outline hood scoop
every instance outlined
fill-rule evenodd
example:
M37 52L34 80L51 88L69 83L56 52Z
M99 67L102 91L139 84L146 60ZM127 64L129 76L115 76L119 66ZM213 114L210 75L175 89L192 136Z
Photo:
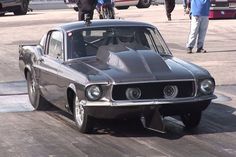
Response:
M97 59L104 63L105 63L111 66L124 72L131 73L140 73L138 74L147 73L152 74L157 72L169 72L170 70L161 56L152 50L144 49L142 46L142 49L138 48L138 45L135 47L130 48L130 47L119 45L114 45L110 46L109 45L105 46L101 46L98 51L97 55Z

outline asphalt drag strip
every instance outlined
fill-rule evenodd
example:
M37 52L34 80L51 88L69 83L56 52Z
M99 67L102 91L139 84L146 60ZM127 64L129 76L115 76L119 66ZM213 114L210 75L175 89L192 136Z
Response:
M202 120L197 129L191 130L185 130L184 125L178 117L165 117L164 121L166 128L166 133L162 134L144 129L140 124L135 121L107 120L102 120L96 121L94 131L90 134L81 134L77 129L73 120L73 116L67 114L59 110L41 111L34 111L28 99L27 90L25 81L19 81L15 82L8 82L0 83L0 140L0 148L1 156L5 157L16 156L20 157L65 156L88 156L95 157L99 156L106 157L132 157L136 156L149 157L165 157L169 156L182 157L196 156L229 157L235 157L236 151L236 126L234 122L236 121L236 112L234 107L230 106L235 104L234 94L235 90L234 87L222 86L218 86L216 92L218 99L215 99L203 114Z
M4 82L0 83L0 112L20 112L29 111L33 111L33 108L30 103L28 97L27 89L25 81L17 81L13 82Z

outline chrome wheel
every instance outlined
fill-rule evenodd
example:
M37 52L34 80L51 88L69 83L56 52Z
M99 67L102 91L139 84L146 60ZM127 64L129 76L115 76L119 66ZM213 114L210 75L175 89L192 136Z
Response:
M30 101L34 108L36 107L35 104L36 99L37 95L36 87L36 83L32 77L30 73L27 73L27 80L28 92Z
M81 125L82 127L84 120L84 109L82 105L79 101L78 97L76 95L75 100L75 117L76 121L80 127Z
M28 71L26 75L27 83L28 93L30 102L35 110L45 110L49 108L50 104L41 96L39 88L37 83L33 76L33 74L29 72Z
M74 119L79 131L82 133L88 133L92 131L93 127L93 118L91 117L87 114L82 102L79 100L78 96L75 96L74 101L74 113L73 111L74 115Z

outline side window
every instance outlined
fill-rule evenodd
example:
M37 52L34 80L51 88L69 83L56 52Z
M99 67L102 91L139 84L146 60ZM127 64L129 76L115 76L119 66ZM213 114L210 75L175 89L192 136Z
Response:
M149 28L149 32L147 33L145 33L145 35L147 39L148 44L150 48L151 49L155 51L156 51L161 54L165 54L165 51L162 45L161 40L159 37L161 35L156 32L150 29Z
M54 58L61 58L62 60L63 56L63 36L62 32L58 31L53 31L50 36L49 38L48 47L48 55Z

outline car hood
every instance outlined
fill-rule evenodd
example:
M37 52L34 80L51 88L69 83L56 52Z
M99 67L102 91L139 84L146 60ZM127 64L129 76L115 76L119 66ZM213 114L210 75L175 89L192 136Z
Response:
M70 64L71 68L72 68L84 74L87 78L89 82L93 82L106 81L116 83L152 81L168 80L193 79L198 75L204 73L208 74L208 72L203 69L196 66L190 63L185 62L171 56L162 56L150 50L139 50L127 49L127 50L119 52L106 51L98 52L97 57L91 57L77 60Z

